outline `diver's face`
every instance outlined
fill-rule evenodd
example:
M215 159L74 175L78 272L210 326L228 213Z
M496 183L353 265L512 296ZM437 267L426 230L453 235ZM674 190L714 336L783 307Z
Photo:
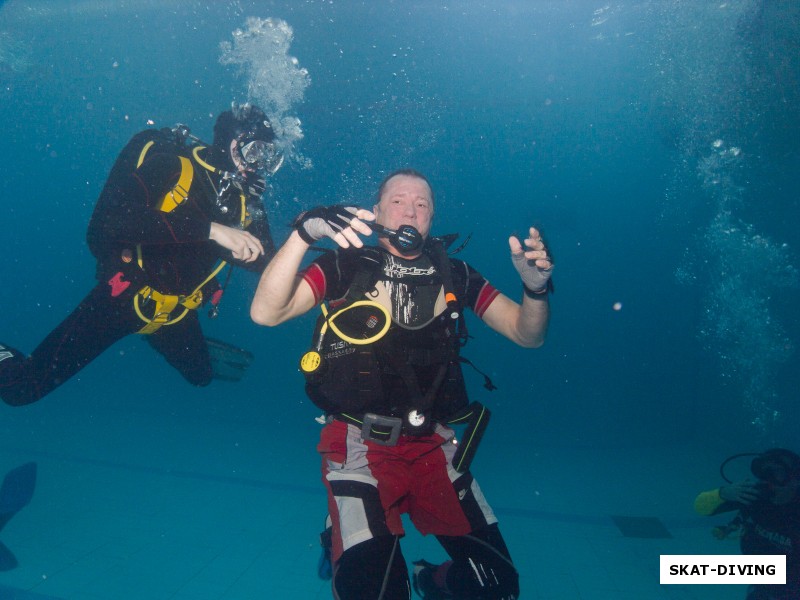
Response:
M787 504L795 499L800 491L800 480L795 479L791 479L783 485L770 484L770 498L773 504L781 505L783 504Z
M255 173L264 178L274 175L281 167L284 161L284 156L273 141L266 141L258 139L251 139L241 136L231 142L230 150L231 160L241 174Z
M373 209L378 223L390 229L395 230L404 225L410 225L416 228L425 239L429 235L433 214L433 205L431 189L425 181L417 177L401 174L393 177L387 182L379 202ZM385 238L379 238L382 245L391 251L391 247Z

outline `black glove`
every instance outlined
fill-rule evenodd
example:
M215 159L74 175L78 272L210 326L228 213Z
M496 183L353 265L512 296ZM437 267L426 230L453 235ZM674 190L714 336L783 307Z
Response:
M331 206L321 206L313 208L298 215L293 222L292 226L306 243L313 244L324 237L333 237L347 227L355 216L358 208L352 206L335 205Z
M524 247L522 252L511 255L512 263L515 268L518 272L522 280L525 289L529 292L536 295L544 294L552 289L551 275L552 273L552 266L547 269L543 269L537 266L534 260L529 260L524 256ZM550 256L545 245L545 252Z

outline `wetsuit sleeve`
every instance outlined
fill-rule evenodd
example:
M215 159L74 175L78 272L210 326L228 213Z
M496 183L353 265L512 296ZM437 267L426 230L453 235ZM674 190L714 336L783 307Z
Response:
M741 504L723 500L720 496L720 488L700 493L695 500L694 504L694 508L697 513L704 516L709 516L742 508Z
M485 312L500 292L493 286L476 270L468 264L459 260L451 259L451 267L454 277L454 284L458 290L463 285L464 293L464 304L473 310L478 317L482 317ZM457 283L460 280L462 284Z
M181 161L176 155L156 154L151 156L137 169L131 173L113 172L98 201L87 232L87 239L92 250L105 244L168 244L207 241L209 237L211 220L202 207L203 199L196 196L203 193L201 186L191 186L188 199L170 212L163 212L156 207L163 197L175 186L181 174Z
M340 298L348 291L342 282L343 261L345 270L352 271L346 264L350 261L344 260L341 252L337 251L327 251L300 272L300 276L309 284L314 294L315 302L319 303L325 300Z

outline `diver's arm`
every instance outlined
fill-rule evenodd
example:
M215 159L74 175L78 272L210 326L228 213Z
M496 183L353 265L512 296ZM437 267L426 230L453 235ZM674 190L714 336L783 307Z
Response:
M257 260L240 265L253 273L262 273L275 254L276 250L271 234L270 228L265 216L263 222L259 222L259 226L255 227L256 223L247 228L247 231L251 233L260 241L263 248L263 254L257 257Z
M270 262L262 274L251 305L250 314L253 321L259 325L274 326L305 313L315 305L315 299L311 287L298 273L304 256L310 245L300 237L297 231L293 231L287 240Z
M211 222L210 227L209 240L213 241L231 252L234 259L246 263L251 263L257 260L259 257L264 255L264 249L262 243L252 234L246 231L220 224L216 222Z
M531 348L539 347L544 343L549 321L549 304L546 293L541 299L531 299L527 295L523 295L522 305L518 304L503 294L498 294L483 314L482 318L484 322L496 331L522 347Z
M238 264L251 272L262 273L266 267L269 261L275 254L276 250L272 235L267 213L263 202L260 200L257 202L248 203L247 209L253 218L251 222L244 229L258 239L263 249L263 253L255 261Z
M210 227L209 239L217 243L224 251L219 252L219 258L254 273L262 273L275 253L275 249L271 234L268 219L263 204L260 200L256 203L252 202L247 205L247 211L251 214L258 215L242 227L240 223L240 214L235 214L235 225L213 221Z
M273 326L305 313L317 303L312 287L298 273L303 257L311 244L325 237L329 237L342 248L364 246L359 235L370 235L373 231L363 222L374 220L374 215L368 210L335 205L330 207L318 207L300 214L293 224L294 230L267 267L262 275L251 306L251 318L258 324Z
M508 241L513 265L520 275L524 288L522 303L518 304L503 294L499 294L492 302L481 317L494 330L523 347L532 348L541 346L544 342L550 315L548 293L551 287L550 276L553 266L549 253L537 229L530 227L527 238L522 242L515 236L511 236Z
M694 508L696 513L705 516L709 516L717 513L719 508L726 502L720 497L720 490L718 487L717 489L701 492L696 498L694 502Z
M757 483L751 480L745 480L720 487L716 489L700 493L695 500L694 506L696 513L707 516L739 509L749 505L758 500L760 493Z
M703 516L711 516L730 511L742 509L743 503L730 500L724 498L724 487L703 492L698 495L694 502L694 508L696 513Z

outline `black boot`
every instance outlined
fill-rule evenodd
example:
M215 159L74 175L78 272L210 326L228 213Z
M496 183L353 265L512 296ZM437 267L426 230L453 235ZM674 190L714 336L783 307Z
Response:
M440 567L422 559L414 562L413 579L413 583L414 591L424 600L445 600L452 599L454 596L444 589L438 587L434 581L434 572Z
M16 357L23 356L20 352L13 348L0 344L0 363L8 359L12 359Z
M27 403L25 402L19 402L12 392L10 387L17 377L21 362L27 358L26 355L14 348L0 343L0 398L9 405L16 406ZM6 388L6 392L4 396L4 388Z
M319 578L323 580L328 580L332 579L332 561L331 557L332 539L332 526L330 516L327 516L325 523L325 529L320 535L320 543L322 548L322 552L318 562L317 573Z

